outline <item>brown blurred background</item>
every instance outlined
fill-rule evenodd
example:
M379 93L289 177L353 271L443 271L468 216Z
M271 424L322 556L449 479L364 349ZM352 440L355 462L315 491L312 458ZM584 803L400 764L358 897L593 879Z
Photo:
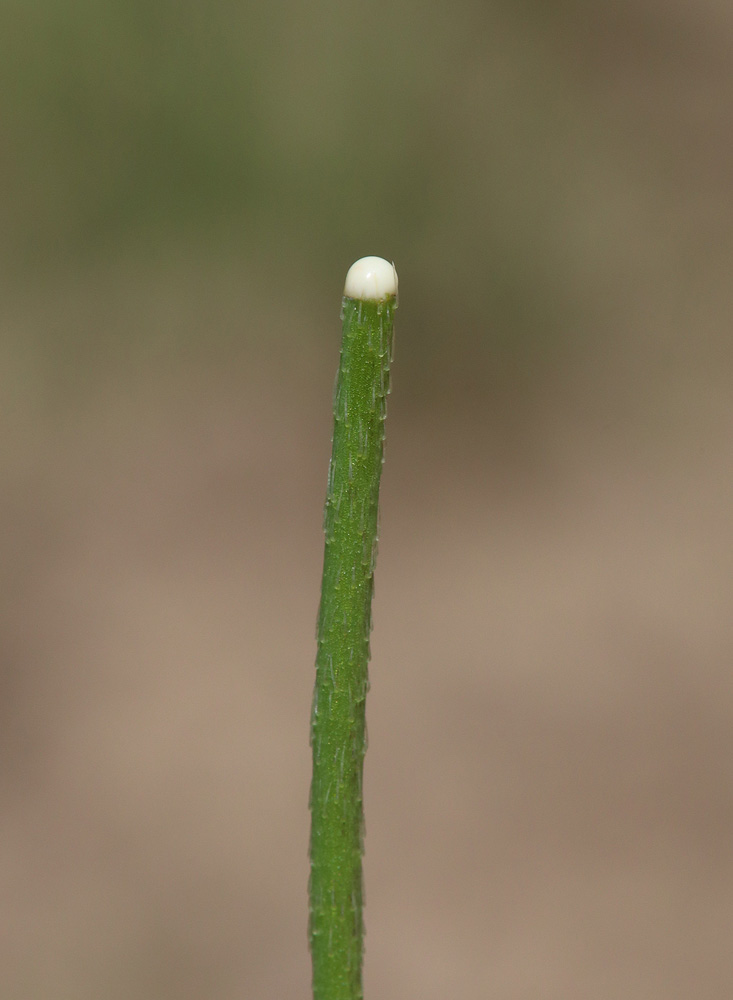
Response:
M297 3L5 0L0 15L0 395L3 407L0 710L0 996L33 1000L295 1000L309 995L306 913L310 706L322 548L321 528L343 276L353 259L373 252L396 260L402 291L382 502L366 776L367 996L387 1000L491 997L495 1000L720 1000L733 994L733 736L732 511L733 9L727 0L577 2Z

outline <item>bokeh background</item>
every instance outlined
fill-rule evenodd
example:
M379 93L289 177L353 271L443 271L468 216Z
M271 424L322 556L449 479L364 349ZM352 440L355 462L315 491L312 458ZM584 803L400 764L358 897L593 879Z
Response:
M732 517L733 9L727 0L332 2L5 1L0 12L0 347L2 552L0 618L0 995L11 1000L306 998L311 977L306 941L308 733L322 549L321 529L343 276L356 257L377 253L395 259L402 283L383 491L366 773L367 995L385 1000L493 997L497 1000L719 1000L733 991L733 730Z

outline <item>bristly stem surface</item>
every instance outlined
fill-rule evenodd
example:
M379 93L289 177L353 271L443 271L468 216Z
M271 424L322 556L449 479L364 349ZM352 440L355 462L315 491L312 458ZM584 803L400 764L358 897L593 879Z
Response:
M349 270L342 307L343 330L340 363L333 401L334 429L324 520L325 546L320 608L318 613L316 675L311 720L313 772L310 800L311 815L309 936L312 959L314 1000L362 1000L363 918L362 860L364 828L362 782L366 744L365 705L368 683L373 578L377 548L378 502L393 335L393 315L398 301L395 268L380 258L364 258ZM349 279L361 264L363 269L355 276L363 281Z

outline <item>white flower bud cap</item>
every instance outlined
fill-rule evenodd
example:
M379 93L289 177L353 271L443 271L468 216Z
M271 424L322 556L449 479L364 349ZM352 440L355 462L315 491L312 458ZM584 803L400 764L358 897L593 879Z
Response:
M344 296L355 299L379 301L391 296L396 296L398 288L398 279L396 270L393 263L377 256L368 256L358 260L352 265L347 273L344 290Z

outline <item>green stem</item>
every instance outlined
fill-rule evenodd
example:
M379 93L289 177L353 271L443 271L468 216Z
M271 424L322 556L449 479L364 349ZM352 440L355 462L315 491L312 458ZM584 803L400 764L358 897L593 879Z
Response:
M364 828L362 782L366 738L365 715L374 570L377 546L378 503L396 296L396 274L384 298L362 299L345 294L342 308L343 330L340 364L334 396L334 431L324 519L325 549L317 638L316 678L311 719L313 777L311 789L310 892L309 936L312 958L314 1000L358 1000L362 999L363 916L362 861Z

